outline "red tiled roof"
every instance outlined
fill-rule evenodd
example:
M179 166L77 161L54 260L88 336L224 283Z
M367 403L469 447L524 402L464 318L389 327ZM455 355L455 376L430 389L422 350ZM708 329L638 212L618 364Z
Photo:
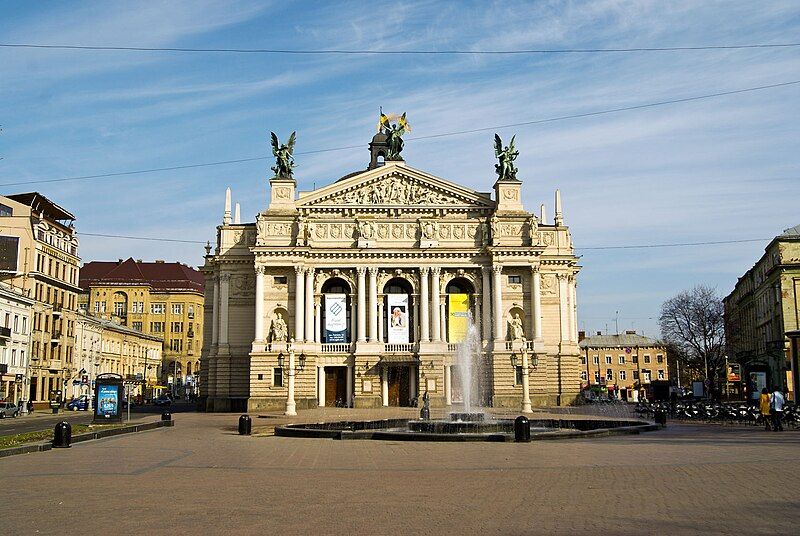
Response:
M139 262L131 258L124 261L111 262L99 261L88 262L81 267L79 285L85 292L92 285L137 284L148 285L158 291L179 290L194 291L202 293L204 289L204 276L198 271L181 263L149 262Z

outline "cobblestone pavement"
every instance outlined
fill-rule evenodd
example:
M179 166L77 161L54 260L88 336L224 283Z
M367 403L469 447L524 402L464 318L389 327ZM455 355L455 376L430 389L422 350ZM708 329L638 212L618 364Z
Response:
M241 437L236 434L237 414L176 414L176 427L88 442L66 449L0 459L0 478L5 492L0 534L223 534L411 534L796 534L800 529L800 500L795 488L800 469L800 432L770 433L758 429L700 425L670 425L667 429L642 435L526 443L437 443L283 438L266 435ZM414 415L415 411L314 410L301 413L294 421ZM255 418L254 431L266 434L286 417Z

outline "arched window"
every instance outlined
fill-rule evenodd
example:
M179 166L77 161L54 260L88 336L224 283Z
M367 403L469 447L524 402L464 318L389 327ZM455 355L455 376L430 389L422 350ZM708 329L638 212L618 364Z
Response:
M347 281L339 277L333 277L324 282L321 290L323 297L321 308L321 332L322 342L328 343L339 342L352 342L351 328L352 324L351 312L352 294L351 288Z
M455 343L463 341L467 332L470 320L470 314L475 290L473 284L467 279L463 277L457 277L448 282L445 291L447 295L446 308L446 333L442 335L445 336L448 342Z
M383 313L381 321L384 327L384 342L411 342L416 341L417 333L414 311L414 303L413 288L409 281L400 277L396 277L389 280L384 286ZM408 337L406 341L403 333L407 330ZM391 331L395 335L390 335Z

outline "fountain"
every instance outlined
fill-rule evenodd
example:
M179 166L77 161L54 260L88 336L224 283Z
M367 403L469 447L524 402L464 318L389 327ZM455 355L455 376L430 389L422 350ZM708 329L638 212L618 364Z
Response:
M463 406L463 411L450 412L448 419L430 419L429 397L427 391L423 396L423 404L419 419L387 419L372 421L345 421L328 423L292 424L275 427L275 435L297 437L324 437L338 439L370 439L438 441L513 441L515 434L513 418L496 419L488 415L481 403L481 383L484 376L482 344L478 329L469 317L465 340L456 347L457 373L460 383ZM532 439L548 439L578 437L586 435L616 433L635 433L657 429L657 425L637 420L614 419L594 420L570 418L544 418L528 422Z

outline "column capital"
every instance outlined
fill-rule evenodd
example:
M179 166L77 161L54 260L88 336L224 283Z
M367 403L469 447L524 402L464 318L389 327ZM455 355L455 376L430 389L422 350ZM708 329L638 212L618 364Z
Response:
M256 266L255 269L255 273L259 275L263 275L266 274L266 270L267 271L265 266Z
M305 272L305 268L304 266L296 265L294 267L296 275L299 275Z
M432 275L437 277L441 274L441 270L442 271L440 267L436 266L437 267L432 267L430 268Z
M366 272L366 267L364 266L357 266L355 269L356 272L358 276L363 276Z
M377 276L377 275L379 271L379 267L373 266L368 266L367 269L371 277L372 276Z
M493 263L492 268L493 273L498 274L502 273L503 266L500 264L494 264Z
M306 267L305 270L306 273L313 276L315 268L313 267Z
M564 273L555 273L556 277L559 281L563 280L567 280L570 276L568 274Z
M538 273L540 273L540 266L538 263L536 264L531 265L531 272L535 274Z
M220 274L219 276L219 280L222 282L229 282L231 278L231 274Z
M422 266L421 268L420 266L420 271L421 275L427 277L430 272L430 267L426 266Z

